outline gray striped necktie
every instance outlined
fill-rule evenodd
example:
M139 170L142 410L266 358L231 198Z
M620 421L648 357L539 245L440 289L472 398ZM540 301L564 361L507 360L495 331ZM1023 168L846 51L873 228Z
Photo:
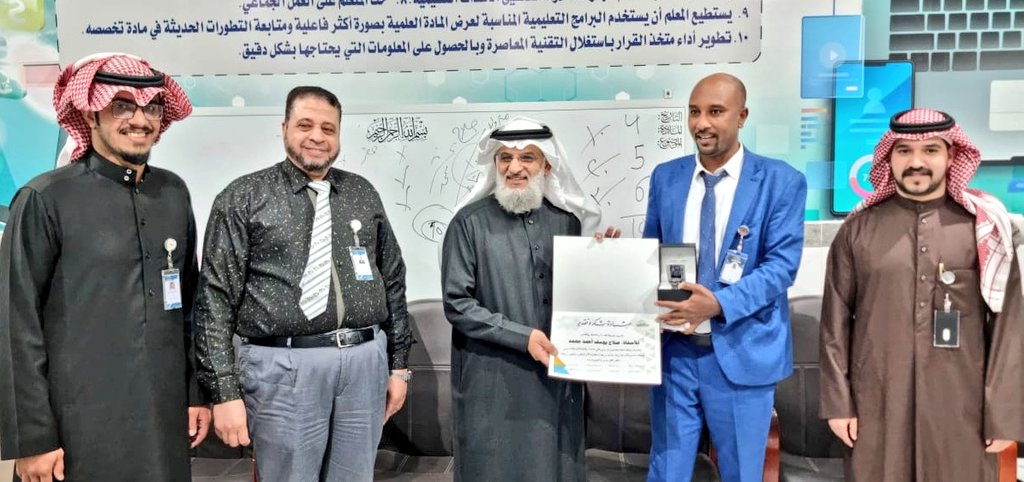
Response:
M311 181L307 185L316 192L315 213L312 226L308 259L301 281L302 296L300 302L300 307L308 319L312 319L326 311L330 287L332 255L332 234L330 204L330 184L326 181Z

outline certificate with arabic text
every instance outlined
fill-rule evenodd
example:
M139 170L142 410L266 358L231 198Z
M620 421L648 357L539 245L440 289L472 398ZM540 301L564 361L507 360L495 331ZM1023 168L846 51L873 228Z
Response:
M652 239L608 239L598 241L590 237L568 237L558 236L554 238L553 286L553 314L550 340L559 352L549 359L548 375L552 377L585 381L657 385L661 383L660 327L655 318L660 312L655 303L659 277L658 242Z

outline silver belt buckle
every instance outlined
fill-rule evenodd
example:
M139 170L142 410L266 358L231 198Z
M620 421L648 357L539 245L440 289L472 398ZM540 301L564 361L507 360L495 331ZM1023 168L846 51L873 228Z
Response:
M344 331L340 331L336 332L334 336L335 336L336 344L338 348L344 348L356 345L354 343L342 343L342 335L348 334L354 332L351 330L346 330Z

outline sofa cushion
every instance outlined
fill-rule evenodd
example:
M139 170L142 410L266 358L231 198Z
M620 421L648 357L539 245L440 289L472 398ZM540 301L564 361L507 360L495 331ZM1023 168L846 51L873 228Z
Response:
M649 399L650 387L639 385L619 385L595 383L588 383L586 387L586 423L587 427L586 440L587 447L613 452L636 453L648 453L650 449L650 404Z
M381 445L407 454L426 456L450 456L452 452L452 403L450 374L451 368L451 326L444 315L441 299L426 299L409 302L410 323L415 342L410 349L408 364L413 373L413 377L409 385L405 404L402 410L395 414L385 427Z

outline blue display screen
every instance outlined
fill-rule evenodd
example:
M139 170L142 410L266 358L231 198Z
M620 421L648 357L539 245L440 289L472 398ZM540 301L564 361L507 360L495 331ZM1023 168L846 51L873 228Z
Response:
M863 67L863 91L859 97L838 97L834 100L833 139L833 183L832 212L838 215L848 213L860 201L873 192L868 177L870 171L873 152L876 144L887 130L891 115L913 107L913 68L910 62L892 61L888 62L864 62ZM840 79L844 69L861 69L859 64L841 64L836 67L836 77ZM837 82L835 88L848 90L850 86Z
M864 18L860 15L840 15L838 16L806 16L802 18L801 45L801 97L807 99L813 98L858 97L857 92L842 88L836 89L834 84L836 80L841 80L847 85L861 86L863 81L861 70L864 46ZM857 62L839 71L836 67L845 62Z

